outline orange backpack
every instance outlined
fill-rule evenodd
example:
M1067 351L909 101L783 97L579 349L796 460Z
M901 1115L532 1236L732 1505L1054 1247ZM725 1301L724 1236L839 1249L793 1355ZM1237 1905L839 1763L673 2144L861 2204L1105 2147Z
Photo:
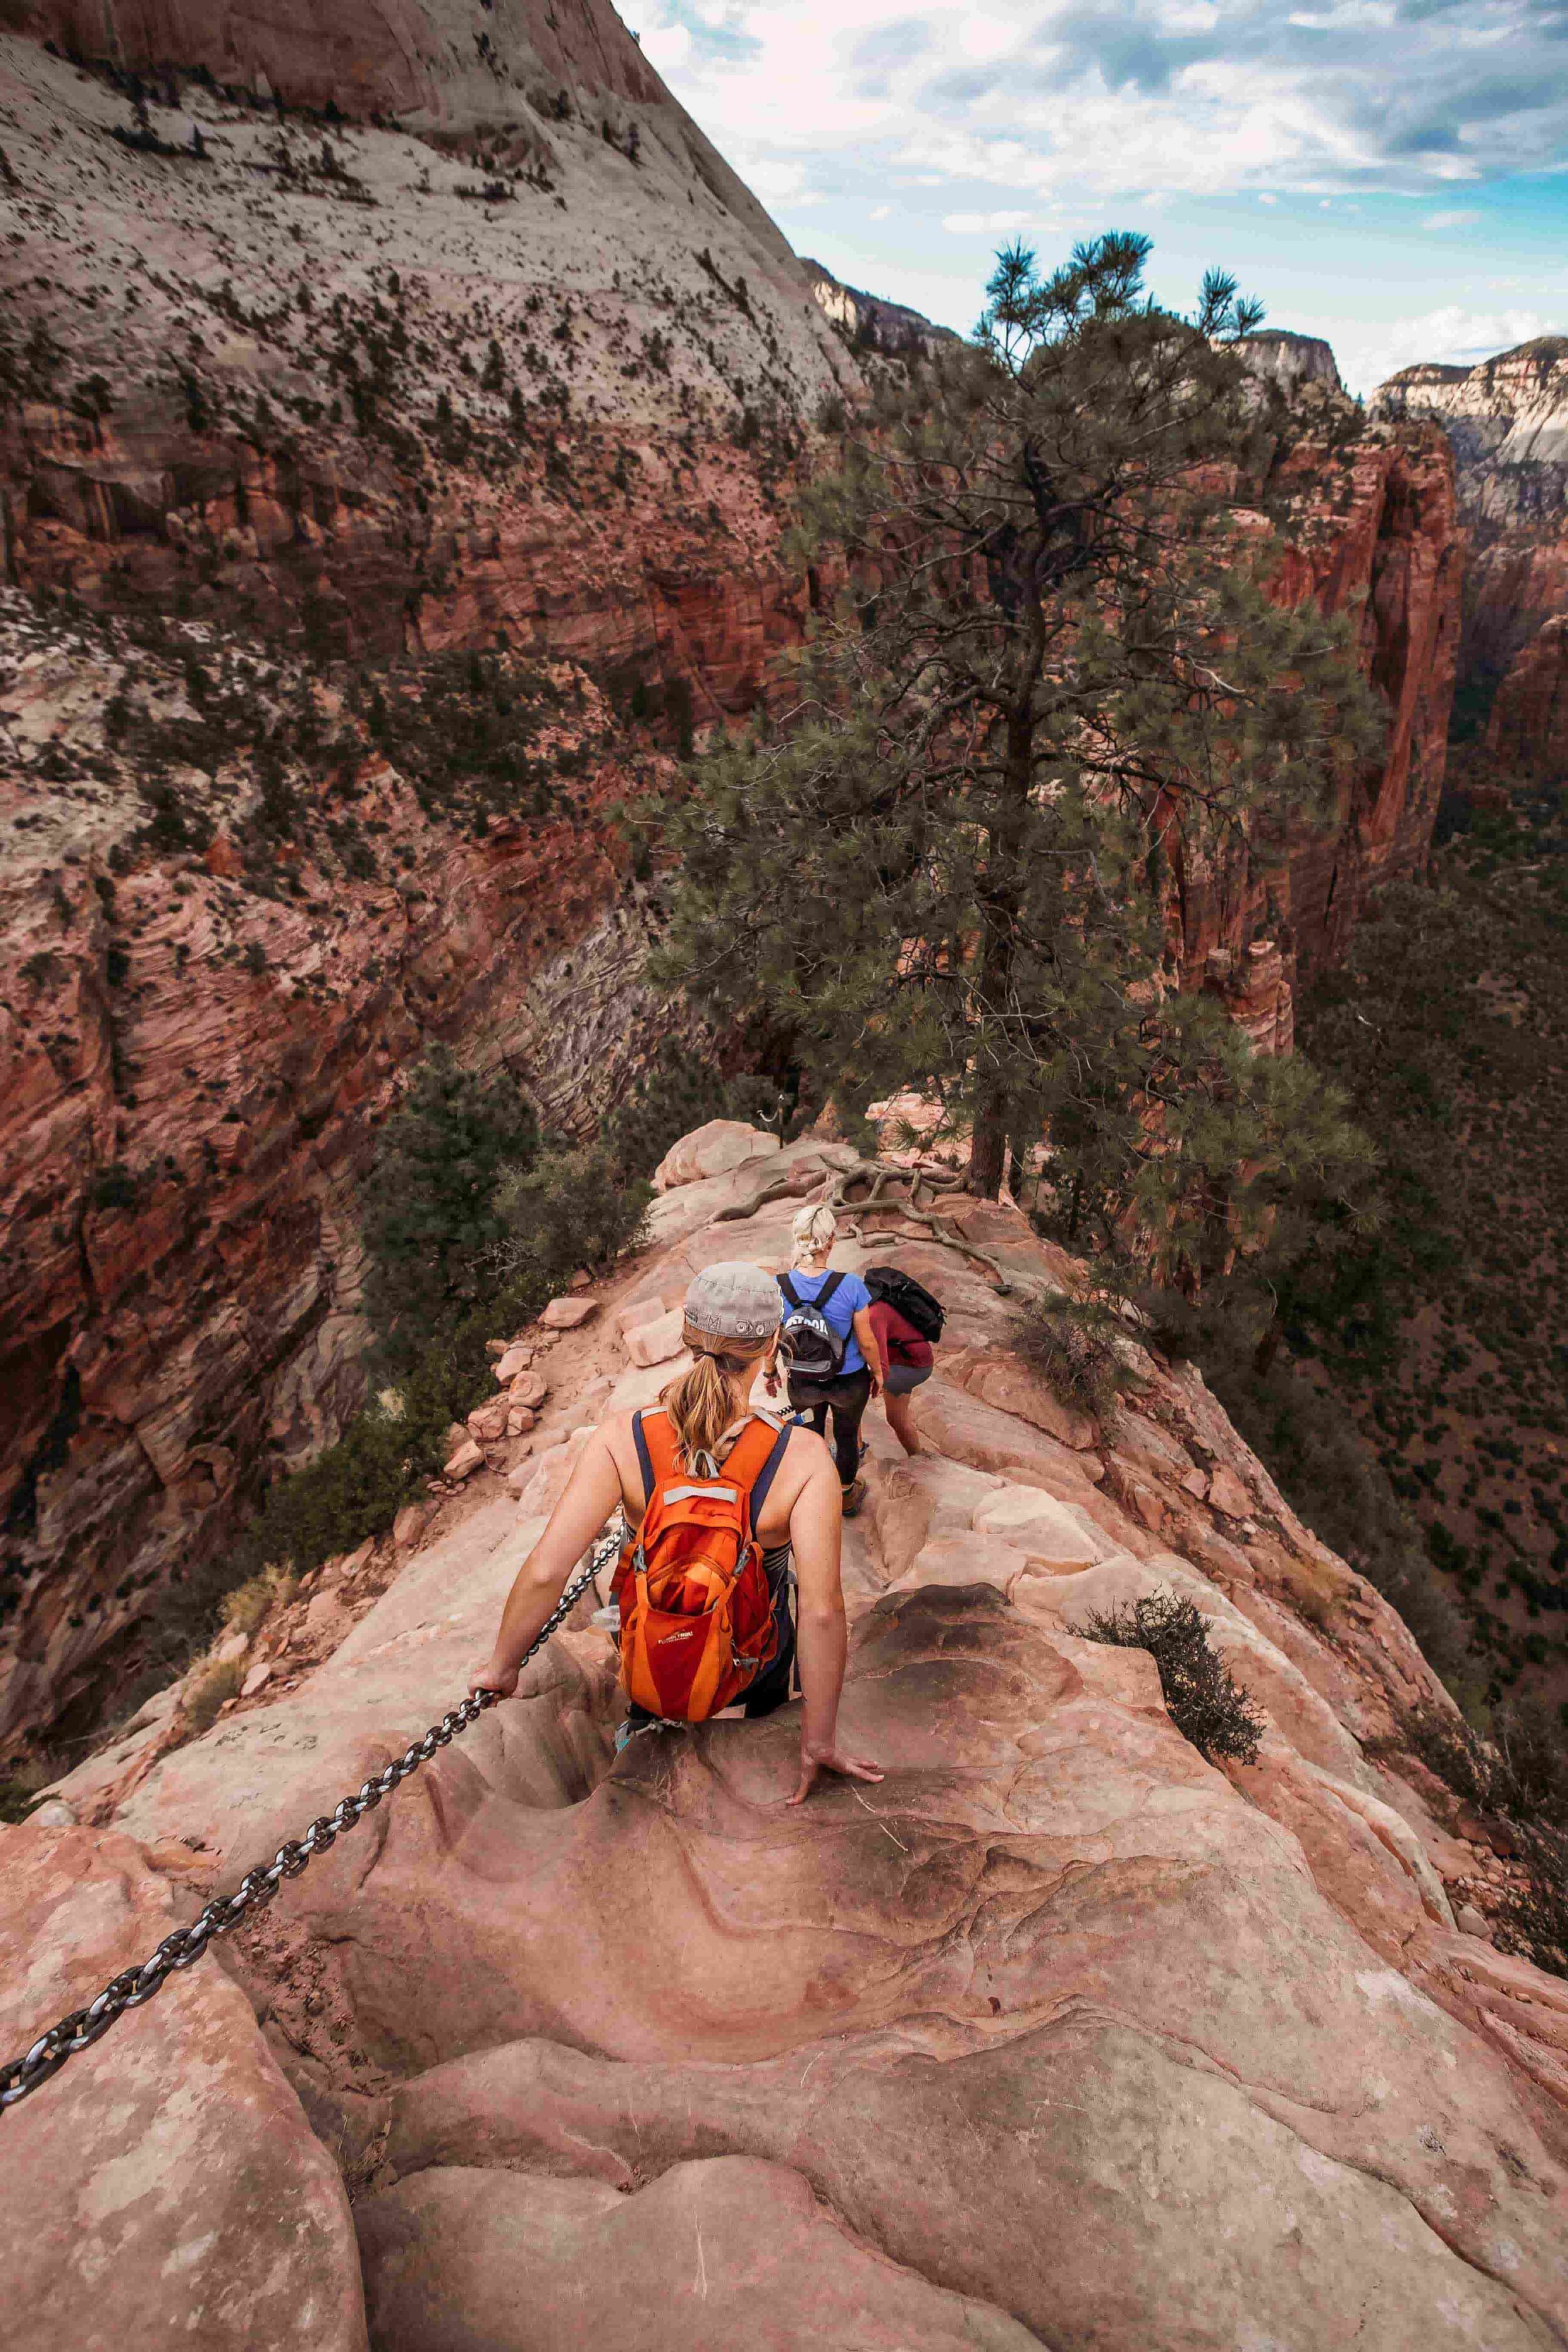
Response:
M679 1461L667 1412L635 1415L633 1426L647 1504L640 1528L626 1539L612 1588L620 1608L621 1682L630 1700L655 1716L698 1723L734 1702L778 1657L779 1628L761 1548L753 1530L791 1434L757 1417L751 1420L714 1478L699 1477Z

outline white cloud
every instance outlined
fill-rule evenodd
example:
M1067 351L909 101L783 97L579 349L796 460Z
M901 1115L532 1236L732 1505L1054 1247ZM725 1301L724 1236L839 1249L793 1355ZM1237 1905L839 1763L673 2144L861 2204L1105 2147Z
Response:
M1437 212L1425 217L1421 225L1426 231L1442 232L1468 226L1480 219L1481 215L1474 209L1456 209Z
M976 8L930 0L649 0L640 9L645 51L753 184L765 160L804 162L813 188L855 189L912 165L934 175L965 211L1035 198L1100 204L1141 191L1157 196L1284 191L1322 197L1387 190L1416 195L1502 173L1552 168L1568 156L1568 80L1558 35L1562 0L986 0Z
M952 214L943 217L942 225L944 230L956 235L993 236L1012 235L1035 226L1028 215L1016 210L989 213Z
M1332 339L1345 381L1354 389L1368 391L1401 369L1420 362L1468 365L1548 332L1562 331L1563 320L1554 320L1530 308L1478 311L1455 304L1396 321L1370 327L1362 322L1337 329Z

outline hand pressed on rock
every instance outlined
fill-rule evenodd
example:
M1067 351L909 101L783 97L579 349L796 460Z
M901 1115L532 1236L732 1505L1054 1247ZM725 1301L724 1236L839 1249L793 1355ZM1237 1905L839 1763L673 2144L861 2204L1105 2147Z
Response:
M883 1780L884 1771L868 1759L852 1757L834 1748L813 1756L803 1748L801 1762L801 1778L795 1792L787 1801L790 1806L798 1806L807 1798L820 1772L829 1772L847 1778L875 1783Z

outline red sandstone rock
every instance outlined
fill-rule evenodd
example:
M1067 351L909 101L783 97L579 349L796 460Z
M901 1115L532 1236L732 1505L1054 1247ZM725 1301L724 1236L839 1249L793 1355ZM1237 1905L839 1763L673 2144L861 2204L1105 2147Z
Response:
M352 2220L338 2171L310 2131L237 1986L212 1962L175 1976L153 2005L132 2012L132 2024L73 2060L63 2075L5 2115L0 2162L7 2277L3 2332L16 2346L67 2340L74 2352L132 2352L178 2335L214 2352L283 2352L307 2343L323 2352L364 2352L366 2338ZM118 1970L142 1963L177 1923L170 1889L129 1839L26 1826L0 1830L5 1894L0 1909L0 2031L9 2056L58 2013L91 1999Z
M666 1363L681 1353L684 1344L684 1311L679 1307L668 1311L654 1320L634 1326L623 1335L627 1356L633 1366L647 1367Z
M1488 725L1487 748L1513 772L1559 774L1568 770L1568 614L1559 614L1545 621L1529 643L1517 654L1500 685ZM1491 805L1507 804L1507 793L1500 792ZM1480 791L1474 789L1470 797L1480 801Z
M709 1122L674 1144L655 1171L652 1181L655 1192L663 1193L688 1183L730 1173L742 1165L779 1151L779 1138L742 1121L720 1118Z
M1214 1470L1209 1481L1207 1498L1214 1507L1230 1518L1242 1519L1251 1516L1253 1507L1250 1497L1238 1477L1223 1464Z
M727 2157L672 2167L633 2197L601 2180L531 2178L505 2171L446 2168L423 2171L362 2209L360 2223L374 2341L385 2352L428 2352L480 2340L494 2352L583 2352L586 2341L661 2352L728 2352L748 2341L826 2352L1037 2352L1038 2338L993 2305L933 2286L863 2243L820 2206L802 2172L750 2158Z

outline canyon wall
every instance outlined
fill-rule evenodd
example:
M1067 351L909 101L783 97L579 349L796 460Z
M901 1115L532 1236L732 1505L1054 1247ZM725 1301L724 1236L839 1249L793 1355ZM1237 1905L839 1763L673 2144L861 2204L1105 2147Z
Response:
M698 730L752 709L816 593L779 553L791 493L880 350L803 266L602 5L403 5L367 29L347 10L10 5L1 37L0 518L9 592L0 620L0 1195L7 1224L0 1294L0 1738L96 1706L117 1636L175 1566L218 1551L262 1475L334 1435L360 1392L355 1188L403 1068L435 1039L516 1071L564 1126L587 1123L656 1020L637 985L647 915L606 814ZM1455 572L1447 454L1430 428L1379 426L1356 440L1330 410L1283 425L1265 500L1292 541L1280 593L1363 603L1361 641L1395 715L1387 764L1355 788L1330 835L1233 874L1185 877L1184 968L1221 990L1262 1045L1288 1045L1294 959L1331 953L1370 880L1420 861L1440 775ZM504 706L527 735L526 783L489 786L470 750ZM382 729L354 684L387 671L408 681L417 720Z
M436 1038L521 1075L561 1124L583 1124L651 1018L636 982L647 940L638 892L601 818L640 779L663 740L752 705L778 646L800 636L806 593L776 553L781 523L819 402L857 393L860 376L774 227L669 98L606 8L477 16L506 73L451 68L447 15L407 10L430 34L423 47L338 26L296 41L277 11L111 16L117 67L208 68L119 82L16 37L0 41L7 190L0 491L10 593L0 624L4 950L0 1166L5 1204L0 1734L96 1696L95 1664L174 1566L223 1544L262 1463L296 1463L337 1429L360 1393L354 1190L401 1068ZM448 648L484 648L536 727L544 812L478 810L410 778L310 683L286 647L435 676ZM265 97L343 112L408 107L433 132L300 117ZM93 52L83 21L32 11L28 27ZM408 58L409 83L355 79L364 58ZM426 731L463 715L459 692Z
M1469 545L1460 676L1492 751L1519 772L1559 775L1568 769L1568 719L1562 709L1560 635L1548 625L1568 611L1568 338L1544 336L1468 368L1426 363L1402 371L1379 388L1370 404L1373 415L1393 420L1436 420L1456 451L1460 516Z
M1310 600L1351 620L1363 665L1386 703L1388 732L1378 761L1342 782L1337 807L1327 822L1309 828L1256 828L1244 855L1179 877L1177 961L1184 984L1213 987L1263 1050L1289 1050L1296 981L1337 958L1371 889L1425 865L1443 784L1460 625L1462 571L1452 457L1441 431L1430 423L1364 422L1342 392L1330 347L1315 339L1281 332L1248 338L1247 361L1269 392L1273 455L1248 492L1284 543L1272 593L1292 605Z

